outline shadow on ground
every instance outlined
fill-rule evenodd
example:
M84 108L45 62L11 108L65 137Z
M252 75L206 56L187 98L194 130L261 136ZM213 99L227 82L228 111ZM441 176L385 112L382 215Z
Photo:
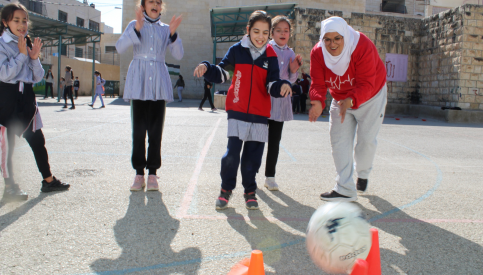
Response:
M483 247L451 232L429 223L415 219L402 211L399 211L391 215L394 222L388 221L375 221L375 225L383 231L387 233L400 238L399 243L404 248L405 253L401 254L389 249L381 249L382 274L473 274L477 275L482 274L483 266ZM367 215L369 220L396 207L380 197L368 195L363 197L368 198L377 211L369 210L358 204ZM426 263L423 265L415 265L412 263Z
M201 251L197 248L190 247L178 252L173 251L170 245L176 234L179 228L179 221L171 217L164 203L160 192L133 192L130 197L129 205L126 214L122 219L118 220L114 228L114 233L117 243L123 249L121 254L116 260L100 258L91 264L91 269L98 274L124 274L134 272L140 272L144 274L151 272L155 274L197 274L201 262L193 259L201 259Z

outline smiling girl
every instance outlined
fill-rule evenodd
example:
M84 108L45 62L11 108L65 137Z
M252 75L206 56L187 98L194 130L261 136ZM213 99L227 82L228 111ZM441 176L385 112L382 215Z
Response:
M28 34L28 14L26 8L20 4L8 4L1 10L0 43L0 169L5 180L4 199L9 200L26 200L29 196L20 189L14 180L13 175L12 159L15 146L15 135L24 137L32 150L39 170L43 178L41 191L46 192L67 190L69 185L63 183L52 176L48 159L48 155L45 145L45 139L41 129L42 123L32 87L34 83L41 81L44 75L44 71L40 62L39 56L42 45L41 40L37 37L32 44Z
M133 59L128 69L123 98L131 101L132 129L133 144L132 155L132 166L136 171L136 175L130 189L132 191L141 191L145 188L144 170L148 169L147 191L158 191L159 187L156 174L161 165L161 143L166 111L166 102L173 102L173 89L168 70L165 64L165 56L168 48L175 59L180 60L184 53L181 40L176 31L182 20L181 16L177 17L173 16L169 25L160 22L161 13L164 9L164 3L159 0L141 0L136 13L136 20L131 21L116 44L116 48L119 53L124 53L128 48L133 47ZM146 160L146 132L148 136L148 149Z
M251 14L247 27L247 33L242 40L231 47L219 65L213 65L204 60L194 71L194 75L198 77L204 76L208 82L222 83L228 80L230 76L224 68L229 65L234 66L234 76L226 98L226 109L228 116L228 141L227 150L222 158L220 175L222 180L221 191L216 203L216 209L225 209L236 185L237 172L240 165L245 199L247 209L258 209L256 194L257 184L255 178L261 164L264 146L268 139L268 129L267 125L271 110L270 95L274 97L286 97L291 95L290 81L281 80L277 58L276 54L272 46L268 44L271 26L271 19L265 11L256 11ZM240 163L240 155L243 146L243 151Z

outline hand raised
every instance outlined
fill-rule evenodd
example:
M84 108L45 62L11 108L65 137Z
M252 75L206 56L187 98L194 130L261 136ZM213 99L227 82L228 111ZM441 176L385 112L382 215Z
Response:
M296 73L298 69L302 66L302 56L301 58L300 54L297 54L294 60L292 62L292 58L290 58L290 70L292 73Z
M173 16L170 22L169 26L171 34L172 35L174 35L176 31L177 27L178 28L182 21L182 15L178 16L180 17Z
M203 77L207 70L207 68L205 64L200 64L195 68L193 76L194 75L196 77Z
M28 53L27 51L26 40L25 38L19 38L18 40L18 44L19 52L24 54L25 55L29 54Z
M136 23L135 27L138 32L141 30L144 24L144 14L143 16L144 8L141 6L139 6L136 10Z
M292 91L291 86L287 84L283 84L281 88L281 93L280 91L281 96L285 97L290 96L292 96Z
M34 42L32 45L32 49L27 48L28 53L31 59L38 59L40 54L41 49L43 45L43 44L40 38L36 37L38 38L35 38Z

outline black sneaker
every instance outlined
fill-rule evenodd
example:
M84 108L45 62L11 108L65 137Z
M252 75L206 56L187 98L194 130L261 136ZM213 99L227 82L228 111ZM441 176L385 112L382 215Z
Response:
M89 104L87 105L93 108L93 104Z
M67 105L65 105L61 108L68 108Z
M103 105L99 108L105 108L105 105Z
M9 202L16 201L24 201L28 199L28 194L20 189L18 185L14 184L13 185L9 184L7 185L6 183L4 191L3 198L4 199Z
M42 181L42 185L41 192L45 192L62 191L68 190L70 186L69 184L63 183L55 178L56 177L53 177L53 181L49 183L44 180Z
M245 192L244 196L246 203L246 208L250 210L255 210L259 209L257 200L255 191L247 194Z
M368 188L368 181L369 180L365 179L358 178L357 181L357 190L359 193L363 193L367 192Z
M348 201L346 202L356 201L357 199L357 197L350 197L342 195L333 190L332 191L324 193L320 195L320 199L327 201Z
M216 208L217 210L221 210L226 209L230 198L232 194L232 191L227 191L223 189L221 189L220 195L216 201Z
M73 106L68 109L75 109L75 106Z

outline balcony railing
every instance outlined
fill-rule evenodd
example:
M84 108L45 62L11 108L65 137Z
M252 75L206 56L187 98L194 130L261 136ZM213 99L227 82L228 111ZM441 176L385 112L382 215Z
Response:
M25 6L28 10L42 15L47 16L47 12L45 4L41 2L37 1L23 0L19 0L19 3Z

